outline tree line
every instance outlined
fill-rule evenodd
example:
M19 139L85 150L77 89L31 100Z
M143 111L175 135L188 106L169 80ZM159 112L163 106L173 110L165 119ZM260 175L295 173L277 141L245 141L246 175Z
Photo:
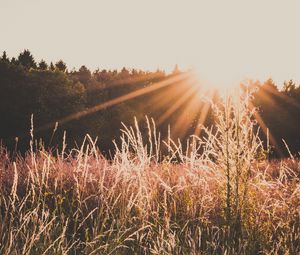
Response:
M112 140L118 138L120 134L121 122L131 126L134 116L140 121L147 115L158 121L162 115L167 116L162 122L157 123L163 137L167 136L169 126L176 126L183 115L188 116L189 112L185 111L193 95L185 96L190 88L189 81L174 79L172 84L132 98L131 100L121 101L114 105L109 105L96 111L88 112L93 108L120 97L176 77L180 77L181 71L176 67L170 75L161 70L153 72L131 69L112 70L98 69L93 72L83 65L78 69L69 70L64 60L59 60L55 63L48 63L43 59L37 62L31 52L26 49L16 57L9 58L4 51L0 59L0 115L1 119L0 132L1 143L11 150L27 151L29 145L31 125L31 119L33 115L33 130L34 138L46 147L55 148L61 144L65 130L66 132L66 142L70 148L79 146L86 133L90 134L93 138L98 137L99 144L104 154L108 154L113 147ZM293 153L300 151L300 132L298 132L300 125L299 109L300 105L300 86L291 80L286 81L281 89L270 79L264 82L253 81L249 84L256 88L253 101L263 122L261 135L264 140L267 126L274 141L274 155L287 154L286 149L282 139L284 139ZM186 118L184 130L174 130L173 137L185 139L197 129L198 120L205 102L199 102L199 113ZM204 124L208 126L214 123L211 107L209 107ZM56 126L56 122L72 115L76 116L68 121L60 123ZM179 100L183 101L179 108L174 107ZM212 99L218 101L218 94ZM76 113L85 113L77 117ZM147 128L142 125L141 129ZM169 111L174 108L173 112Z

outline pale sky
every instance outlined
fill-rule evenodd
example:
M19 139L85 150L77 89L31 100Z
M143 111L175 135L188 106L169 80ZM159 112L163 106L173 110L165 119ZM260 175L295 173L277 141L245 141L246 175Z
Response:
M63 59L70 69L80 67L83 63L91 69L100 68L120 68L124 66L131 68L140 68L149 70L162 69L171 70L177 62L182 69L193 67L197 68L198 72L205 80L223 83L251 78L263 80L272 77L278 84L288 79L294 79L298 84L300 80L300 1L280 0L253 0L249 1L237 0L204 1L198 0L84 0L0 0L0 51L6 50L10 57L17 56L20 51L26 48L30 49L38 61L42 58L49 62Z

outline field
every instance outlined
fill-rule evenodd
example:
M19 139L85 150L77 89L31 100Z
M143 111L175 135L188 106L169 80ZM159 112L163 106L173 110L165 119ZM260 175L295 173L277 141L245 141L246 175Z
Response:
M95 140L88 136L80 148L66 151L64 141L61 151L47 151L34 140L34 129L30 130L32 134L31 148L25 156L9 154L3 146L0 151L0 254L6 255L23 254L276 254L300 254L300 162L292 156L288 159L276 160L268 160L268 148L259 140L254 118L256 110L250 110L246 100L237 104L229 100L222 106L215 106L215 114L218 121L216 127L202 130L205 135L201 138L192 136L186 145L170 140L160 141L159 133L155 128L154 121L146 119L148 126L147 141L139 129L138 123L133 127L124 127L120 140L115 142L115 153L112 159L104 158L95 144ZM168 151L167 155L162 156L162 146Z

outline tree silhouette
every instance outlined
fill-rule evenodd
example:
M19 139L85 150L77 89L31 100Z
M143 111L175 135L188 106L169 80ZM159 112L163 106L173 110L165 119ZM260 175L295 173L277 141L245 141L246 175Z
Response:
M16 65L18 64L18 62L16 58L14 57L12 57L11 62L11 64Z
M66 64L61 60L59 60L55 65L55 66L57 69L58 70L62 72L65 72L67 68Z
M284 84L283 88L283 92L289 96L293 97L297 92L297 90L295 82L292 80L288 80L290 81L285 81Z
M7 56L6 51L3 51L3 53L1 59L2 60L8 62L9 62L9 58Z
M47 70L48 68L48 66L46 62L42 59L39 63L39 69L42 70Z
M35 68L37 67L36 63L33 56L32 56L31 52L27 49L25 50L19 54L18 59L18 63L25 67L26 69Z
M78 78L80 82L84 84L88 83L92 76L91 77L91 73L89 69L84 65L82 66L81 66L78 72Z
M55 71L55 67L51 61L49 68L50 71Z

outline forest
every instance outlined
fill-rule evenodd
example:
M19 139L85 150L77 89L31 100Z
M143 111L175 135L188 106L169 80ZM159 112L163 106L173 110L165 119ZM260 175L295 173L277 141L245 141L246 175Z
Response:
M4 51L0 59L0 114L1 118L0 135L1 143L11 151L24 152L29 148L30 132L33 126L35 139L47 148L55 149L61 144L66 130L66 143L70 149L81 143L86 134L98 139L103 154L109 156L113 147L113 140L119 137L122 126L122 122L128 125L132 124L135 116L139 122L143 122L146 116L153 118L161 132L162 137L166 137L170 126L172 138L186 139L197 130L198 121L201 111L205 104L199 99L199 112L191 115L187 107L194 93L187 93L191 82L187 79L175 79L178 75L189 71L181 71L176 65L172 73L166 74L163 70L147 71L133 69L109 70L104 69L90 70L83 64L79 69L69 70L64 60L59 60L55 63L47 63L43 59L38 62L29 50L25 49L16 57L9 57ZM291 153L297 157L300 150L300 133L298 129L300 122L299 112L300 106L300 85L287 77L285 84L275 84L271 78L265 81L247 81L247 87L254 88L252 103L256 107L261 119L260 135L262 139L266 140L267 133L271 135L270 144L271 151L270 155L274 157L282 157L288 155L287 144ZM135 96L134 92L173 78L175 82L167 86ZM210 105L203 125L208 126L215 124ZM184 128L177 129L179 115L184 117ZM110 102L125 95L134 95L117 103ZM213 97L213 101L217 102L220 95L216 92ZM174 106L180 100L181 107ZM168 92L171 87L172 95ZM173 112L168 110L173 107Z

